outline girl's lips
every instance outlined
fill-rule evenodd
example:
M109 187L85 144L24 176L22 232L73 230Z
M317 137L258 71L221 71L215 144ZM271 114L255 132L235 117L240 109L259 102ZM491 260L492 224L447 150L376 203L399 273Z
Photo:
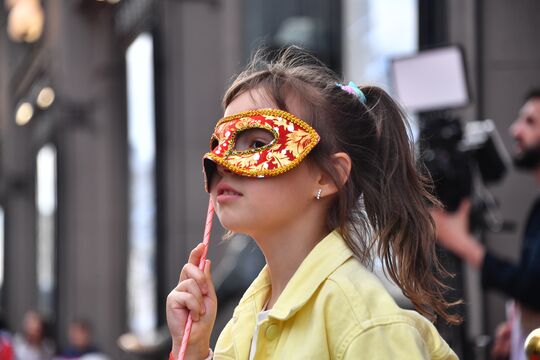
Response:
M239 198L240 197L244 195L238 191L231 186L227 184L223 183L219 183L217 186L216 193L217 195L216 200L220 203L221 203L234 200Z

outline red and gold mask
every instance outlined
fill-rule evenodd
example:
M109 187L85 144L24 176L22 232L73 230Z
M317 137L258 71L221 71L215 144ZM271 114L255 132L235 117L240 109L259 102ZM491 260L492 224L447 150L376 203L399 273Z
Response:
M209 192L209 186L212 175L218 165L238 175L262 178L262 177L279 175L297 166L315 146L319 142L320 138L316 131L304 121L285 111L273 109L257 109L243 112L223 118L218 121L211 139L211 151L205 154L203 158L206 188Z

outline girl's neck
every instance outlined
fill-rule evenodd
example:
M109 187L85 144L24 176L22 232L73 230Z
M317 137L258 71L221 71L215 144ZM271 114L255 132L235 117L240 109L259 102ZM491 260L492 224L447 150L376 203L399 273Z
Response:
M286 286L289 281L305 258L310 252L329 232L324 226L314 226L313 223L304 223L304 221L299 221L290 226L271 233L267 235L257 236L255 239L265 256L271 281L271 294L266 308L271 309Z

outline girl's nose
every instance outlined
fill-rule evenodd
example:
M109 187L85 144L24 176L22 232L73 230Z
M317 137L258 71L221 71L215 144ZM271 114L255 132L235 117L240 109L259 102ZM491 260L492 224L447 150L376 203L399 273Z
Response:
M230 174L231 172L231 171L224 167L220 165L216 165L216 170L218 174L222 177L226 174Z

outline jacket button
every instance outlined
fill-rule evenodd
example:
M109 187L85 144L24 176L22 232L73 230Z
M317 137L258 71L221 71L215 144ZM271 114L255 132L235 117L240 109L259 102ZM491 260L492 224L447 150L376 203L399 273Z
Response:
M272 340L278 337L279 333L279 327L275 324L270 324L267 328L265 334L266 338L270 340Z

